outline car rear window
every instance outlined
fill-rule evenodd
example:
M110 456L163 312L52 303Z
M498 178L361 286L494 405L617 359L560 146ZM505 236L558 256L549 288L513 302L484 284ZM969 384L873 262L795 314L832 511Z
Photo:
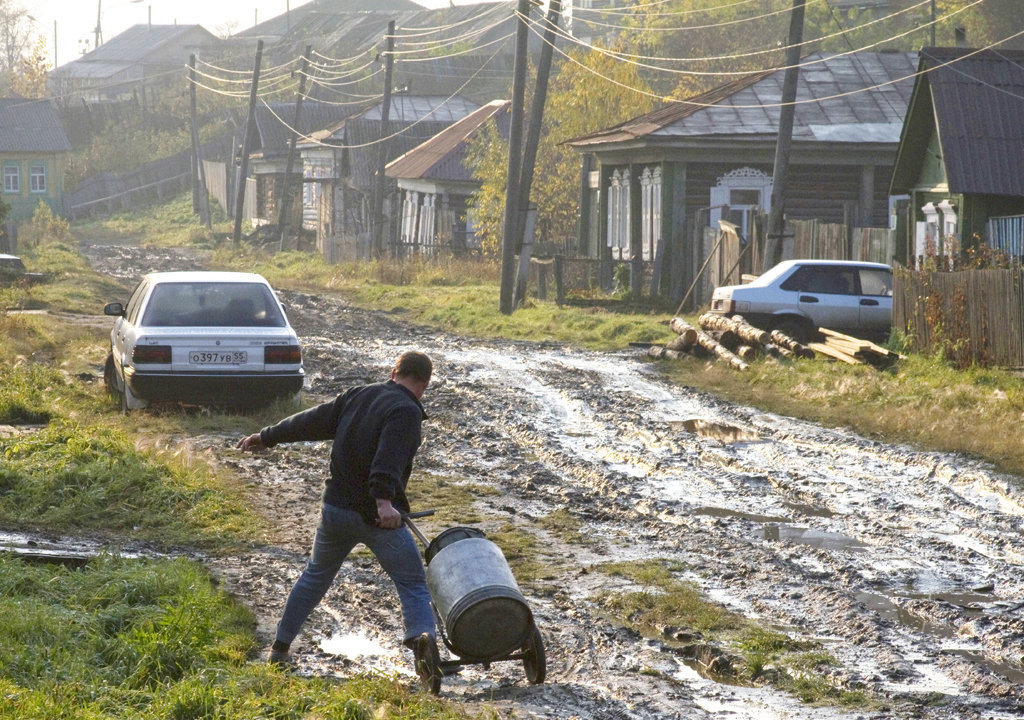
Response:
M208 327L225 326L256 327L283 327L286 323L271 289L261 283L175 282L158 284L154 287L143 317L143 324L151 326Z

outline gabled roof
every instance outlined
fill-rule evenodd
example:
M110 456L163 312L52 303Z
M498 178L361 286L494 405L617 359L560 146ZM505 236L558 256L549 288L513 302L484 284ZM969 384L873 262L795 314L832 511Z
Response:
M0 99L0 152L33 152L46 153L71 151L71 147L53 104L47 100L32 100L9 98Z
M397 158L386 166L386 176L407 179L440 179L458 181L468 181L472 179L472 172L465 164L467 146L472 135L491 119L501 115L507 115L510 104L507 100L494 100L478 109L423 143Z
M302 5L288 9L283 13L262 22L244 31L236 33L236 37L261 37L282 36L288 33L292 27L299 24L308 16L314 13L335 15L342 13L391 13L423 10L422 6L412 0L312 0Z
M295 102L259 104L255 110L255 120L260 151L264 158L285 155L291 137L295 111ZM300 135L306 135L338 121L347 115L347 110L339 105L303 100L299 122L297 129Z
M916 53L864 52L834 54L817 52L802 58L797 89L793 136L794 142L895 143L899 138L905 112L913 89ZM597 149L600 145L641 140L663 144L677 140L719 138L772 139L778 132L785 69L775 69L746 76L684 101L669 103L647 114L608 129L572 140L568 144L583 150Z
M153 56L169 47L180 45L182 54L201 46L210 47L217 45L222 41L200 25L158 25L138 24L129 28L88 53L55 69L52 74L56 76L93 77L108 77L135 64L145 63Z
M917 179L932 132L937 129L941 158L945 167L949 191L953 193L985 194L1024 197L1024 50L982 50L928 47L921 50L919 75L910 107L891 186L899 190L910 188Z

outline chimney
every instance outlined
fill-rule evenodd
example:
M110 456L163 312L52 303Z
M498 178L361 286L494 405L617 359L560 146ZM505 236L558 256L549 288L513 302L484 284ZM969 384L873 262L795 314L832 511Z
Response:
M955 46L958 48L967 48L966 30L963 26L959 26L954 29L955 37Z

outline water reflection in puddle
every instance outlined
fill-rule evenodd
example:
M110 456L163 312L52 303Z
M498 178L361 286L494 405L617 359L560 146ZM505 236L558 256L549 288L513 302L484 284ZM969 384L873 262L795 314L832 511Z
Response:
M760 439L757 433L731 425L723 423L694 418L680 421L671 421L669 424L672 429L698 435L707 438L717 440L725 444L741 442L753 442Z
M708 506L704 506L693 509L692 514L697 515L725 518L734 518L751 521L759 523L784 523L788 521L788 518L754 514L743 511L720 507Z
M860 551L865 549L866 545L855 539L843 534L796 526L777 523L766 523L763 529L763 538L766 540L786 542L805 545L818 549Z
M352 658L386 655L387 651L383 646L364 636L353 633L336 634L320 643L320 647L325 653Z

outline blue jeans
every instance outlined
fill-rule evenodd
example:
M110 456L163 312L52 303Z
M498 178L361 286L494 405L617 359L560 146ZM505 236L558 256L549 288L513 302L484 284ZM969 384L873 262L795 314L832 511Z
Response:
M290 644L298 634L301 626L329 589L342 563L357 544L362 543L371 550L394 583L400 600L405 631L404 640L408 641L425 632L436 637L436 627L429 591L426 584L424 565L414 538L408 528L384 529L369 524L355 511L324 504L311 555L303 572L291 590L277 629L276 640Z

